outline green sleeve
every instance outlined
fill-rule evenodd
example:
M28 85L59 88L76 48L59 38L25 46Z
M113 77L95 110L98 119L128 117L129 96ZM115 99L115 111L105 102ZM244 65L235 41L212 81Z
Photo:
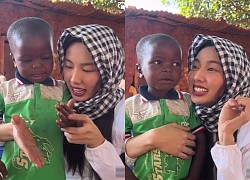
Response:
M63 98L63 100L62 101L66 103L71 99L71 94L67 87L64 89Z
M132 136L132 129L133 125L131 120L128 114L127 113L126 111L125 113L125 136L128 138Z
M5 111L5 106L4 99L1 93L0 96L0 117L3 117L3 115Z
M202 125L201 120L196 116L195 111L195 107L193 103L192 104L190 108L190 126L191 130L194 129L195 129L200 126Z

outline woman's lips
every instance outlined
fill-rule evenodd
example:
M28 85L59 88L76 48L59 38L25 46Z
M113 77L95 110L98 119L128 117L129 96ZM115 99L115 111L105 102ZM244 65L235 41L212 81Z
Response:
M193 89L193 94L197 96L202 96L207 94L208 93L208 89L203 87L194 86Z
M73 88L72 86L72 93L76 96L84 96L86 92L86 90L81 88Z

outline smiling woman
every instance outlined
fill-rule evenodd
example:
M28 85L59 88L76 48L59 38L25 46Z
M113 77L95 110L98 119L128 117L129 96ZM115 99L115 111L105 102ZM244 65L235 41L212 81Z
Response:
M206 141L207 149L206 153L207 155L204 169L204 178L208 180L215 180L217 175L215 166L210 155L210 150L218 139L218 119L223 106L230 98L234 98L238 96L244 96L248 97L250 92L250 83L249 79L250 75L250 65L245 50L239 45L229 40L214 36L199 34L194 39L191 46L190 46L188 59L189 63L189 77L190 91L192 100L195 104L195 110L197 115L205 126L207 130L206 133L207 137ZM234 178L230 177L230 179L237 179L239 178Z
M189 73L189 83L190 91L192 98L192 100L195 104L200 105L208 106L208 107L213 105L224 94L225 86L225 79L223 71L221 64L221 62L214 46L211 41L205 41L204 45L199 46L203 48L201 48L196 51L195 58L191 66L191 69Z

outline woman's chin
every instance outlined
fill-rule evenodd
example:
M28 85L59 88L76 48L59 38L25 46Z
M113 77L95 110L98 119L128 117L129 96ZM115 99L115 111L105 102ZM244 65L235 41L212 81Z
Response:
M72 93L72 98L77 102L86 101L90 99L91 98L89 98L85 96L77 96L73 94Z

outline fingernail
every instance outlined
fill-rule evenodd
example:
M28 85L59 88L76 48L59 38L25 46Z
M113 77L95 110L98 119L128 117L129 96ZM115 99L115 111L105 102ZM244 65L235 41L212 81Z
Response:
M8 178L9 178L9 175L6 175L3 177Z

